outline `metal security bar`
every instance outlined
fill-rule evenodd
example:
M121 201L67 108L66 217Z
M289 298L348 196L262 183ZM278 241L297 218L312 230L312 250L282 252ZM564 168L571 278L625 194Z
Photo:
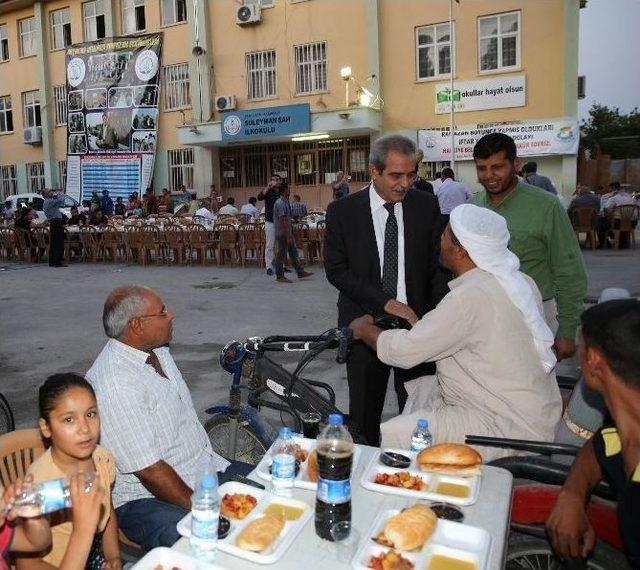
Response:
M45 185L44 162L35 162L33 163L26 163L27 187L29 192L33 193L38 192L44 189Z
M6 165L0 166L0 189L2 200L11 195L17 194L17 170L16 165Z
M294 56L296 68L296 93L310 93L327 91L327 54L326 41L314 43L294 46Z
M55 117L56 125L63 125L67 123L67 92L66 85L58 85L54 86L55 108Z
M186 63L171 65L164 67L164 80L165 110L183 109L191 106L189 74L189 65Z
M170 186L171 191L177 190L183 185L188 189L193 189L194 185L194 164L193 149L189 148L181 149L169 150L168 155Z
M277 83L276 54L276 50L265 50L265 51L246 53L247 96L249 100L257 100L277 97Z

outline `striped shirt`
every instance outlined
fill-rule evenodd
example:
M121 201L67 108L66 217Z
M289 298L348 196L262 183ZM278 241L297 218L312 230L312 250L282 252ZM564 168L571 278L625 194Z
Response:
M154 496L142 485L135 473L161 460L170 465L189 487L194 488L196 478L205 461L211 460L218 470L224 471L230 463L213 452L207 435L197 416L188 388L167 347L155 349L155 353L167 378L162 377L147 361L148 354L124 344L114 339L110 339L85 376L96 390L101 420L101 444L115 455L117 473L112 502L116 508L127 502Z

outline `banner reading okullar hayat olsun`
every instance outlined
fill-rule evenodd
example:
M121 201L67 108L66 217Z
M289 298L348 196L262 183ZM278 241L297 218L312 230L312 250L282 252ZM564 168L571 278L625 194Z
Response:
M132 192L142 193L151 184L157 141L159 84L161 60L162 32L134 37L115 37L70 46L66 51L68 117L67 122L67 172L66 193L78 200L89 199L95 190L100 196L103 189L109 190L112 197L122 196L125 203Z

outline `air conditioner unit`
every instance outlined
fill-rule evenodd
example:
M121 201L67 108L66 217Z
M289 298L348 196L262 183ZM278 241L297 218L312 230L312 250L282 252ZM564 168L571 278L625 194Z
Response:
M23 129L23 140L25 144L29 144L36 145L42 143L42 127L37 126Z
M578 76L577 91L578 91L577 96L578 99L584 99L586 96L586 76Z
M258 3L252 3L247 5L243 5L237 8L236 15L236 23L241 26L256 24L261 22L261 5Z
M234 95L215 95L215 109L219 112L227 111L236 109L236 100Z

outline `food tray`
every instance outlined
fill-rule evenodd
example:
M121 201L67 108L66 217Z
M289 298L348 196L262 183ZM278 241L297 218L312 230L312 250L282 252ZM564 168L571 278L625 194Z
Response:
M150 551L132 567L132 570L159 570L159 566L163 570L171 570L175 569L184 570L222 570L222 567L215 564L199 561L188 555L178 551L165 547L157 547Z
M386 448L374 454L361 479L361 485L366 489L382 493L409 497L417 499L424 499L434 501L441 501L460 506L468 506L474 504L478 499L480 490L481 476L465 477L454 476L425 471L421 470L416 459L418 453L399 449ZM376 476L381 473L390 474L397 473L402 471L408 472L411 476L419 476L428 486L427 491L420 491L374 483ZM389 467L380 462L380 454L384 451L400 453L411 458L411 465L405 469L401 469ZM436 492L439 483L451 483L469 486L469 493L467 497L457 497Z
M305 503L291 498L277 496L251 486L231 481L219 486L219 492L220 500L226 494L242 493L251 495L256 498L257 504L247 517L241 520L230 518L231 529L226 538L218 540L218 549L229 554L260 564L272 564L280 559L314 513L312 507ZM293 506L303 509L303 513L297 521L287 521L280 535L268 548L261 552L253 552L239 548L236 544L236 538L239 532L251 521L262 516L263 511L269 504L274 502ZM177 529L182 536L191 537L191 512L178 522Z
M300 465L299 472L294 481L294 487L305 489L317 491L317 482L309 481L307 470L307 460ZM264 480L271 481L271 476L269 469L271 462L271 447L265 454L256 469L257 475ZM293 437L293 441L309 453L316 447L316 440L299 437ZM355 472L361 455L361 450L358 445L354 445L354 450L352 466L352 474Z
M431 560L434 555L443 555L473 563L474 570L488 570L488 562L491 545L491 535L483 529L455 522L439 519L434 534L428 539L420 550L410 551L396 550L401 555L412 562L417 570L429 570ZM390 517L400 513L400 509L388 510L380 512L362 542L358 551L352 560L352 569L363 570L367 568L371 557L393 549L378 544L371 539L383 532L386 522Z

